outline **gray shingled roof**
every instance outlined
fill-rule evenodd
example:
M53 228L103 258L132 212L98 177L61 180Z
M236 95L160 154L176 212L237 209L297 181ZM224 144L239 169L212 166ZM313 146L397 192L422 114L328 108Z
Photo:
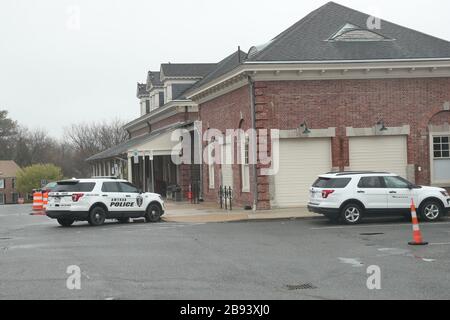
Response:
M193 77L202 78L212 71L216 64L161 64L161 70L165 77Z
M346 7L333 2L330 2L314 11L272 40L267 46L251 57L249 61L261 62L268 61L314 61L345 60L409 59L434 58L450 58L450 42L382 20L380 30L373 30L377 33L391 40L375 41L327 41L330 37L341 29L345 24L349 23L367 29L367 21L370 16L364 13Z
M131 139L113 147L88 158L86 161L94 161L98 160L109 159L120 156L124 154L135 146L141 145L142 143L149 142L157 138L166 133L186 126L192 124L192 122L187 122L183 123L178 123L154 132L137 137Z
M228 56L217 64L215 68L206 76L186 92L185 91L185 95L189 95L190 92L210 82L231 71L238 66L243 62L244 62L247 57L246 53L242 51L237 51L232 54ZM240 60L239 58L240 55Z
M147 86L150 87L150 85L154 87L164 86L160 79L160 72L158 71L150 71L148 72L147 81Z

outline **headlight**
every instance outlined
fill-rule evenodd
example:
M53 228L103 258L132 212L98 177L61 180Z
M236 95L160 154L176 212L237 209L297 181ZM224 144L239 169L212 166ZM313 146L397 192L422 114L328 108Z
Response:
M446 191L441 191L441 194L445 197L450 197L449 193Z

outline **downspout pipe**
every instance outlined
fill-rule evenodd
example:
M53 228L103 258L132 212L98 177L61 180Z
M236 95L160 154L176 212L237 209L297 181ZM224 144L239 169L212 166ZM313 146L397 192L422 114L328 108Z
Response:
M251 140L252 146L252 161L253 183L253 211L257 211L258 191L258 185L257 180L258 182L257 171L257 145L256 122L256 108L255 101L256 99L255 94L255 90L254 81L251 75L247 75L250 90L250 96L251 118L251 122L252 132L253 136Z

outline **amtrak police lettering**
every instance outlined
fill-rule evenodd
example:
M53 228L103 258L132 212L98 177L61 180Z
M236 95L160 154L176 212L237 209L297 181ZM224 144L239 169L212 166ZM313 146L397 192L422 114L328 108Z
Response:
M123 198L113 198L111 201L110 207L127 207L129 208L134 207L135 203L134 202L130 202L129 199Z

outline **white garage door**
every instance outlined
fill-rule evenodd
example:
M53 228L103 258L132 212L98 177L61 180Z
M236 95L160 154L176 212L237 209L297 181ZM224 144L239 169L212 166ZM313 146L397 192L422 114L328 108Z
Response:
M275 177L275 193L273 202L273 206L282 208L307 206L309 198L309 189L316 179L318 175L326 173L330 171L332 167L331 152L331 139L328 138L324 139L284 139L280 140L280 163L279 172Z
M358 137L350 138L350 169L354 171L361 170L391 172L406 178L407 162L407 140L406 136L384 136L382 137Z

